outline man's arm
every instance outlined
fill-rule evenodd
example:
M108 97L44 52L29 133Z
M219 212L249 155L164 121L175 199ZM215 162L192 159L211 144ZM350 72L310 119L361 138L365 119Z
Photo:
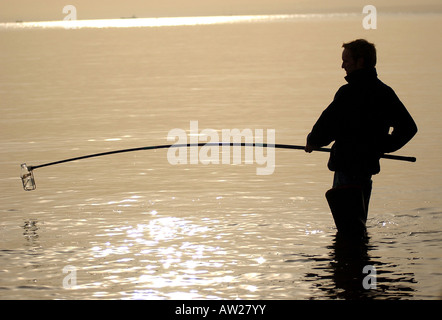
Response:
M393 111L391 122L391 126L394 130L387 137L383 145L383 153L389 153L394 152L400 149L412 139L418 130L416 124L411 116L403 104L399 99L393 91L393 102L394 106Z
M336 122L334 118L334 112L336 101L335 99L322 113L313 127L311 132L308 134L306 144L305 151L309 153L318 148L325 146L329 144L335 140L335 135L333 126Z

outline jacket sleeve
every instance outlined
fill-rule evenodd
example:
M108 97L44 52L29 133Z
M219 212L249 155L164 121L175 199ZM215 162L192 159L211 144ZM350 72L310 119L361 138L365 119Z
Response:
M324 110L314 125L311 132L307 135L307 144L317 148L329 145L329 144L335 140L335 130L334 126L336 123L335 118L336 114L336 110L338 102L337 101L340 94L340 89L336 94L334 99L330 105Z
M391 88L392 97L391 99L392 109L391 107L392 113L390 116L390 125L393 130L387 137L385 140L382 151L385 153L389 153L397 151L410 141L418 131L416 124L404 105L397 96Z

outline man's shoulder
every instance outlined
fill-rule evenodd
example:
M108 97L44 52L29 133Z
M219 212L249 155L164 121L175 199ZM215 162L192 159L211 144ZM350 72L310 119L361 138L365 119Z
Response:
M361 83L357 84L347 83L342 85L338 90L336 94L352 94L356 92L360 93L362 87L368 90L374 90L383 92L389 94L393 94L395 93L392 87L391 87L378 78L376 78L371 81L367 82L366 82L361 85Z
M376 83L377 85L385 90L392 91L394 91L391 87L378 78L376 78Z
M347 83L348 84L344 84L340 87L339 88L335 94L334 99L335 100L340 100L344 99L351 98L358 95L358 90L356 90L356 88L353 84Z
M345 94L347 92L351 91L351 87L350 84L346 83L348 84L344 84L340 87L339 88L336 93L336 95Z
M393 88L386 84L382 81L379 79L377 79L375 89L376 90L378 95L384 99L391 101L391 99L398 99L398 98Z

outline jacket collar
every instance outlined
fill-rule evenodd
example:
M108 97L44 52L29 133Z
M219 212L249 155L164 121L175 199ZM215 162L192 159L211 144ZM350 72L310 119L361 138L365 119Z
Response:
M374 68L367 68L356 70L351 73L345 77L345 80L349 83L359 82L364 81L375 79L377 78L377 73L376 68L372 67Z

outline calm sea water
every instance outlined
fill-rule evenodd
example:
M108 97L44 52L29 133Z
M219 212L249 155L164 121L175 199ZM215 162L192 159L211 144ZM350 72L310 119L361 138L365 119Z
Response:
M94 25L65 28L54 25L0 25L0 131L0 299L440 299L442 294L442 198L440 90L442 75L442 43L434 40L442 28L442 15L379 15L377 30L363 30L360 16L349 15L281 16L194 24L152 27L148 26L130 27ZM166 150L144 151L83 160L35 170L37 190L24 192L19 178L21 162L34 165L97 152L170 143L166 138L171 129L178 128L189 131L190 121L198 121L199 129L276 129L276 143L303 144L312 125L344 80L340 67L341 43L361 37L377 43L379 77L394 88L421 129L416 138L399 153L418 157L416 164L383 159L381 175L376 176L368 223L369 243L353 246L336 238L336 230L324 196L331 184L332 175L326 168L328 154L286 150L276 150L276 167L273 175L256 176L257 164L204 164L170 165ZM374 266L376 284L365 290L363 267Z

